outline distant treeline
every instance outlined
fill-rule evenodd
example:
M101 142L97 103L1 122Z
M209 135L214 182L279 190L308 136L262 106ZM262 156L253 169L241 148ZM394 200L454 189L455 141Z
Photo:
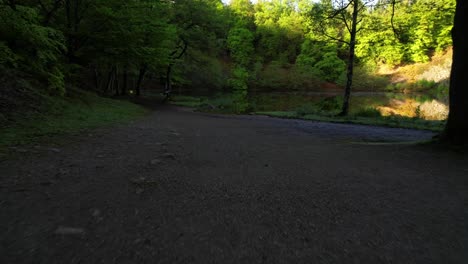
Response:
M259 0L254 4L247 0L232 0L228 7L219 0L0 0L0 71L3 90L18 86L18 80L29 82L50 94L64 95L69 85L109 94L124 95L130 92L138 94L145 80L149 78L152 85L170 90L174 86L215 91L230 91L240 98L245 96L252 88L297 89L316 85L323 81L338 83L344 79L345 65L348 49L345 43L350 38L346 29L349 12L340 14L341 20L332 16L336 6L332 0L323 0L317 3L309 0ZM431 55L450 47L455 0L404 0L400 1L379 0L364 2L360 10L356 50L357 64L372 68L383 64L394 66L408 63L428 61Z

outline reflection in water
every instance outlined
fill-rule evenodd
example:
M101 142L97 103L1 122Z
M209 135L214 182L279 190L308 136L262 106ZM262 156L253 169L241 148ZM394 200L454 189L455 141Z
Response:
M428 120L443 120L447 118L448 114L448 109L447 96L428 93L409 93L387 92L377 92L357 91L352 93L350 109L350 114L354 114L373 109L379 112L384 116L396 115L399 116L420 118ZM335 98L338 106L342 99L342 90L328 90L326 91L288 92L270 92L258 93L252 97L259 111L294 111L299 108L303 108L308 105L323 105L323 101L328 102L330 98Z

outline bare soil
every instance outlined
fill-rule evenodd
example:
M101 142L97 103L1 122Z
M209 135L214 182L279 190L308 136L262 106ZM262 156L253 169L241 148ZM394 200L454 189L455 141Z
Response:
M58 146L44 144L16 150L18 154L0 162L0 263L321 263L468 263L468 159L466 155L438 149L430 146L404 143L432 138L432 132L280 119L257 116L226 116L196 113L181 108L165 107L134 123L89 132L79 136L68 137Z

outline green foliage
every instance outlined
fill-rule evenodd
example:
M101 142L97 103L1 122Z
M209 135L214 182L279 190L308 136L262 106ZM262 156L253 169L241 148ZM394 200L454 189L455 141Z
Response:
M230 7L233 12L237 15L243 19L240 21L247 19L253 15L253 6L251 1L249 0L232 0L230 3Z
M296 63L301 66L307 66L314 67L316 63L322 59L324 53L329 53L335 51L336 53L336 46L328 44L324 42L314 41L308 37L301 45L301 52L297 58Z
M317 104L318 109L325 112L336 112L340 110L341 109L342 99L341 97L337 96L331 96L333 97L329 97L325 98L319 102Z
M197 108L201 107L203 99L205 98L198 97L186 96L174 95L176 96L171 96L170 101L171 99L171 103L176 105L181 106Z
M288 86L289 82L288 77L288 71L281 63L277 61L273 61L265 66L262 70L258 75L258 79L256 83L258 87L264 88L272 90L279 90L283 89Z
M337 46L329 44L323 42L313 41L307 38L301 46L301 54L297 57L296 64L303 69L308 69L310 73L318 77L323 80L336 83L340 76L344 73L345 69L345 65L344 61L339 58L337 54Z
M249 65L252 60L252 56L254 51L253 42L254 37L252 33L248 29L239 27L235 27L229 31L227 42L228 43L228 47L231 52L231 56L234 61L238 64L245 67Z
M411 43L410 48L413 61L418 62L423 62L428 61L430 53L435 50L441 50L451 44L451 40L450 31L452 26L455 7L455 0L439 1L427 1L418 1L409 7L409 12L413 13L414 24L410 30L411 34L415 37L413 42Z
M48 76L49 85L49 89L51 90L53 94L57 94L61 96L65 95L65 84L64 75L61 70L57 67L54 67L51 71Z
M239 113L243 113L247 111L249 106L248 99L248 89L247 82L248 84L249 75L248 71L244 68L239 66L233 70L232 77L228 81L229 85L232 89L232 97L234 104L234 112Z
M297 115L302 117L306 115L315 114L318 112L318 107L315 105L308 103L310 104L305 104L297 108L295 111L297 114Z
M234 62L234 66L231 77L228 81L228 85L231 87L234 104L234 111L237 113L243 113L247 111L249 107L248 100L248 84L250 76L248 69L251 67L252 57L254 50L253 44L254 36L250 30L239 25L230 30L228 36L227 41L228 47L231 53L231 56Z
M312 67L295 64L293 65L289 64L285 64L279 61L273 61L257 72L256 79L252 82L252 86L264 90L290 91L305 90L311 90L319 88L323 81L321 78L320 73L316 68Z
M5 67L10 67L14 68L17 67L16 61L18 60L18 56L6 45L8 44L0 40L0 66Z
M282 61L286 63L294 63L298 53L298 48L304 40L304 35L306 31L305 17L300 13L295 11L295 7L292 1L266 1L255 4L255 18L257 46L257 50L262 56L267 63L271 61Z
M417 90L428 90L434 88L437 84L437 83L433 81L423 80L425 79L421 80L420 80L415 83L415 86Z
M369 10L365 12L362 28L367 29L358 37L359 43L356 49L356 54L366 61L372 61L379 64L386 64L392 66L410 62L427 62L434 51L440 51L445 49L451 45L451 38L450 33L452 26L455 7L455 0L449 0L445 1L437 0L420 0L418 1L397 1L394 11L391 5L385 5L375 10Z
M288 79L288 84L284 87L295 90L313 90L319 88L323 82L323 79L321 79L320 74L315 67L301 66L296 64L290 67Z
M336 82L337 80L344 71L346 66L344 62L340 59L337 57L336 52L329 52L324 54L322 60L318 61L314 66L317 70L322 78L323 79L332 82Z
M448 103L449 101L448 96L449 98L449 86L443 83L439 84L438 84L430 90L428 91L429 95L442 101Z
M375 74L375 69L374 69L368 65L354 67L353 82L353 90L362 91L376 91L385 90L385 88L389 82L389 78L384 76L380 76ZM338 79L337 84L344 86L346 83L346 74L347 73L343 72Z
M47 95L67 96L66 87L78 86L89 89L93 87L103 94L124 94L124 89L135 90L137 82L148 88L163 88L170 83L179 91L188 90L201 93L231 92L229 109L238 113L248 112L255 107L264 107L260 101L252 99L254 94L263 91L293 91L338 88L326 82L344 85L346 60L348 56L348 49L344 43L350 39L346 25L337 19L326 19L335 6L330 1L284 0L259 1L233 0L230 5L225 5L219 0L170 1L160 0L98 0L34 1L3 1L0 10L0 73L10 81L2 83L2 108L26 109L13 102L15 97L30 103L32 98L47 101ZM451 44L450 32L452 25L455 0L420 0L416 1L396 1L395 11L387 1L380 1L379 6L360 8L353 90L377 91L386 86L391 78L374 75L379 68L390 69L407 63L428 61L433 54L448 48ZM422 91L432 97L447 97L447 84L427 82L423 80L408 84L395 84L387 87L392 91ZM307 102L290 102L284 98L284 104L276 103L283 108L297 109L299 115L306 115L310 112L336 112L340 102L336 99L323 100L309 109L295 108ZM340 18L350 19L348 9ZM10 119L10 115L2 113L1 119Z
M236 103L234 97L230 94L219 94L219 95L203 100L198 108L200 110L210 112L231 113L236 113L235 106Z
M250 97L251 106L254 111L287 111L296 110L306 105L310 105L318 99L311 96L305 96L301 93L286 93L288 94L280 93L260 93Z
M58 94L63 95L65 89L64 82L59 80L63 78L63 74L60 60L65 50L65 41L62 33L50 27L44 26L40 24L40 16L37 10L28 6L16 5L14 9L10 6L6 5L0 5L0 19L3 21L0 24L0 58L0 65L6 68L22 71L48 83L50 89Z
M182 77L182 81L175 80L174 83L178 84L185 83L184 86L189 87L196 87L200 91L205 90L211 92L221 91L224 87L228 85L227 74L223 66L218 59L214 58L203 53L192 54L191 52L190 56L194 59L187 59L185 64L178 64L177 68L183 70L180 74Z
M439 85L435 82L422 79L412 83L408 82L392 84L387 85L386 90L390 91L403 92L416 92L427 91L435 89Z
M169 54L171 50L171 45L175 40L176 29L174 25L169 24L169 19L165 13L170 8L158 1L133 1L115 0L113 1L96 1L92 5L89 16L80 26L84 29L85 38L89 39L88 45L84 45L77 50L74 50L74 55L92 65L104 74L108 72L114 67L121 68L126 67L127 71L136 73L143 66L154 72L162 72L169 61ZM96 25L100 25L97 29L89 30Z

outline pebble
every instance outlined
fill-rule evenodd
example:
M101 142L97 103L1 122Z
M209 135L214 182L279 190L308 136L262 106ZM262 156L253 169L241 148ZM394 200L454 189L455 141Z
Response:
M93 209L92 214L92 216L97 217L101 216L99 215L101 214L99 209Z
M159 159L154 159L150 161L150 164L155 165L160 164L162 161Z
M29 152L29 150L22 148L14 147L10 147L10 149L20 153L25 153Z
M137 195L141 194L145 191L141 188L137 188L135 192L136 192Z
M81 235L85 233L85 229L81 228L71 227L59 226L55 231L54 233L58 235Z
M171 159L175 160L176 158L174 154L170 153L165 153L161 156L164 158Z
M52 152L59 153L61 152L61 150L57 148L49 148L48 150Z

